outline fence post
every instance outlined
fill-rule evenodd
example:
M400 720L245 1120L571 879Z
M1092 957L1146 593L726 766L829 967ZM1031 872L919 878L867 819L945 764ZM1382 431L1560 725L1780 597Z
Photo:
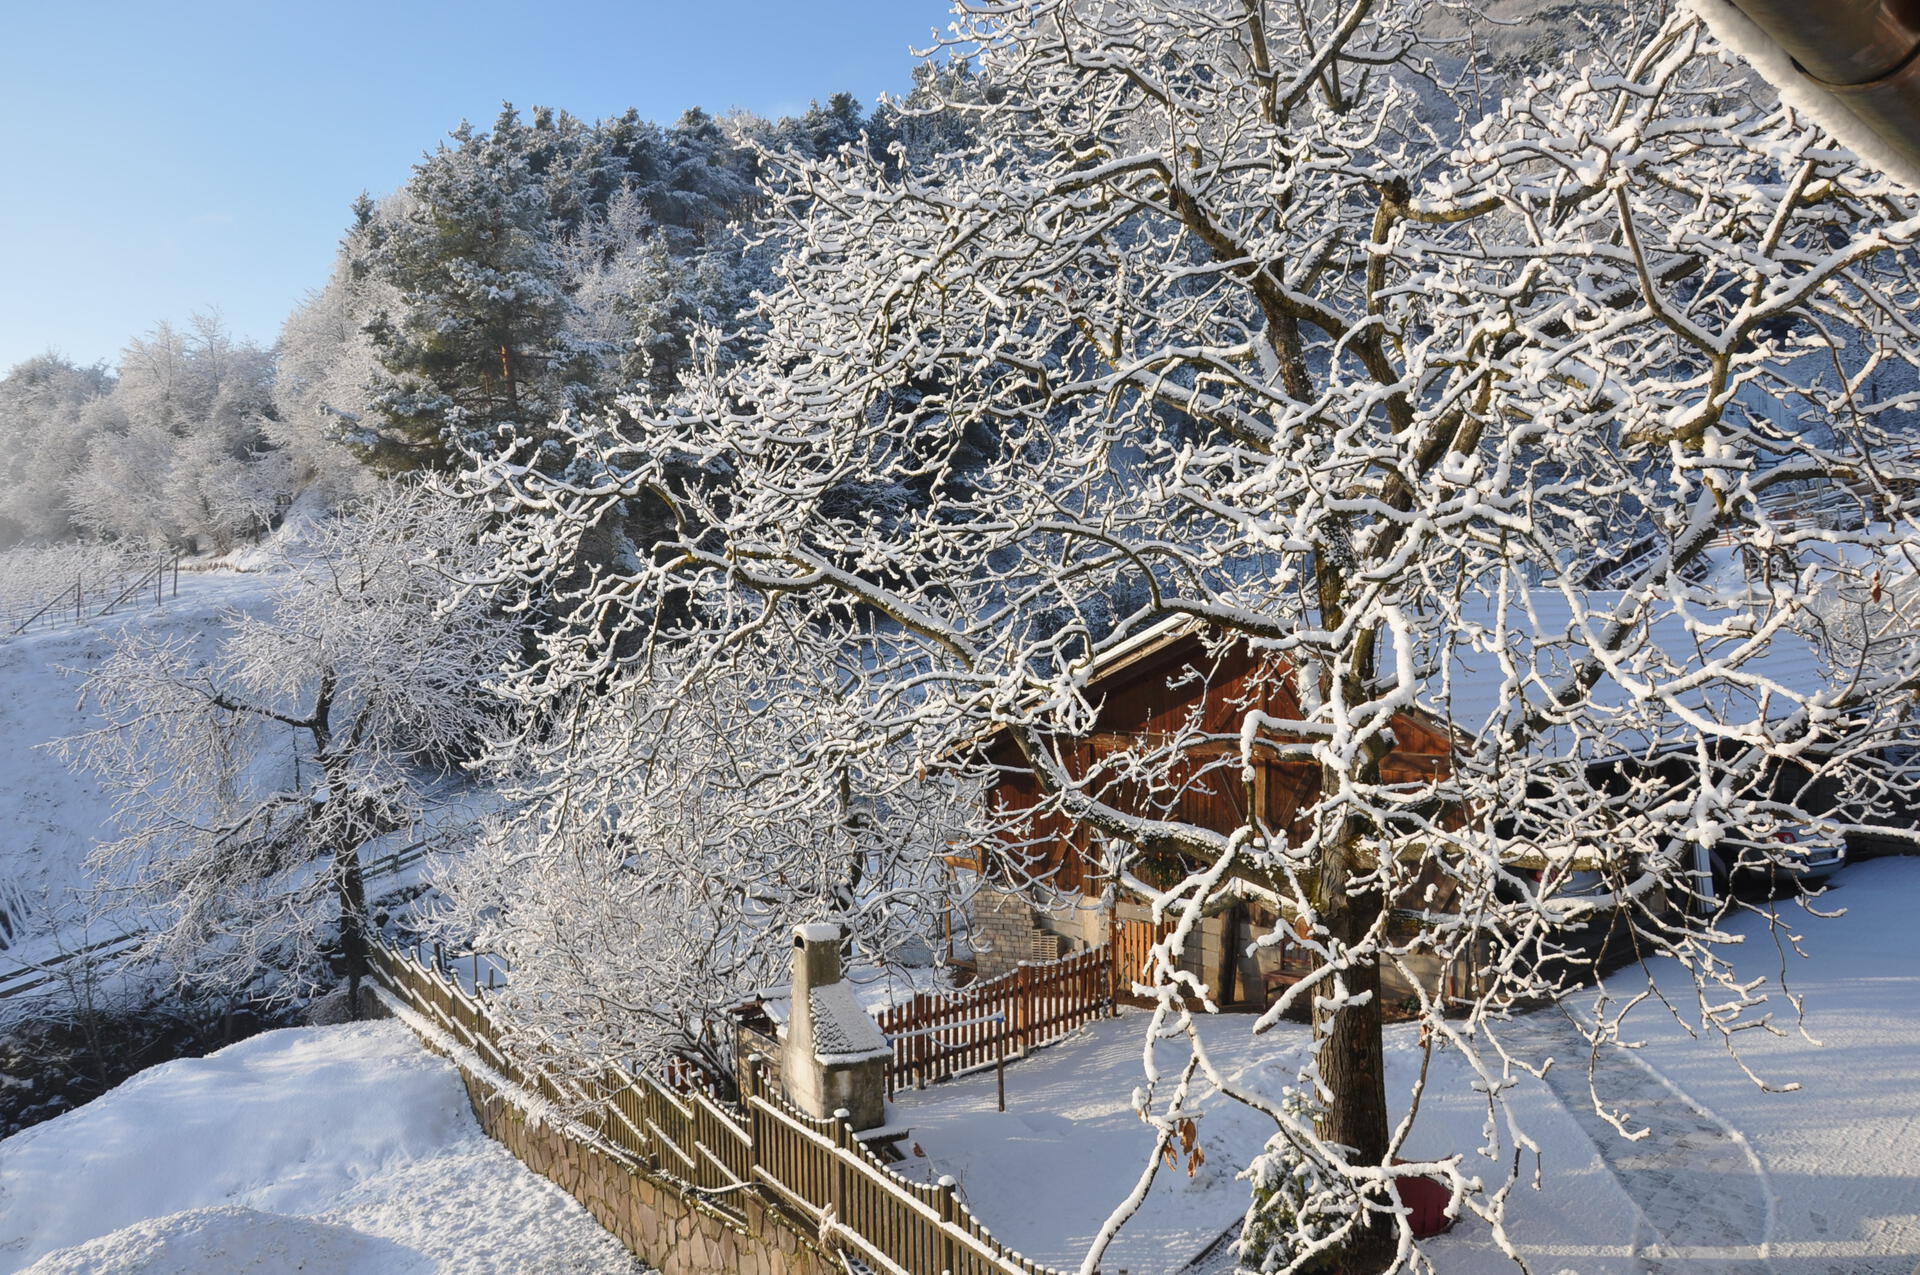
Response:
M1119 1009L1118 1000L1119 991L1118 972L1120 931L1116 904L1109 913L1106 971L1108 1007L1110 1016L1118 1016Z
M942 1175L937 1183L940 1189L939 1207L942 1226L940 1236L940 1264L944 1275L952 1275L956 1264L956 1246L952 1231L957 1225L956 1179L949 1175Z
M1006 1109L1005 1088L1005 1069L1007 1038L1007 1033L1003 1031L997 1034L998 1043L996 1061L996 1075L997 1107L998 1111L1004 1113Z
M747 1088L742 1097L747 1117L748 1149L746 1178L750 1181L757 1181L756 1171L763 1166L763 1151L767 1144L763 1126L764 1114L758 1100L766 1089L762 1072L763 1063L760 1056L749 1054L745 1074Z
M850 1181L851 1167L850 1160L855 1140L851 1126L851 1111L845 1108L838 1108L833 1112L834 1126L834 1142L840 1153L833 1157L832 1205L836 1220L843 1226L849 1226L848 1207L852 1194Z
M1032 1002L1031 966L1023 960L1017 967L1020 1049L1023 1056L1031 1052Z

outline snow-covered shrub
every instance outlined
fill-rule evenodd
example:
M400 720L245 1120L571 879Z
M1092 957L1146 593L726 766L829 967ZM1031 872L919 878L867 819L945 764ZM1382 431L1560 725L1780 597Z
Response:
M1238 1242L1238 1269L1269 1275L1325 1275L1338 1269L1334 1248L1338 1220L1347 1210L1347 1202L1340 1197L1338 1180L1321 1173L1311 1152L1302 1148L1321 1114L1303 1093L1289 1087L1280 1101L1282 1117L1290 1126L1270 1138L1264 1150L1238 1175L1251 1184L1252 1199Z

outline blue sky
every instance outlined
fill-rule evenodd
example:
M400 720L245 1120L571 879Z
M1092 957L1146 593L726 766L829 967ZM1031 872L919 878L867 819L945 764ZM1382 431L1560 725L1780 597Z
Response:
M946 22L946 0L650 0L552 5L345 0L186 1L174 4L13 0L0 12L0 371L51 347L81 362L114 361L124 341L159 321L217 308L235 333L268 343L301 294L323 283L356 193L395 189L418 158L464 118L490 123L502 103L554 105L590 120L633 108L667 122L689 105L787 115L844 88L865 102L910 85L911 54Z

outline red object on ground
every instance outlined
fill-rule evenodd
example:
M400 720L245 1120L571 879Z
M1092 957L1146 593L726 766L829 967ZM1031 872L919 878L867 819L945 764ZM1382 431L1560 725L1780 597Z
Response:
M1439 1180L1426 1176L1406 1176L1393 1179L1400 1202L1410 1211L1410 1219L1414 1237L1423 1239L1447 1232L1454 1226L1456 1219L1447 1215L1445 1210L1450 1200L1450 1191Z

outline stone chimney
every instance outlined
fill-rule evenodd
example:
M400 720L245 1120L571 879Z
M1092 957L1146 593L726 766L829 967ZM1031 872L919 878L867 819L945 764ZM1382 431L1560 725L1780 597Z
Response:
M878 1127L885 1123L885 1067L892 1050L875 1022L859 1004L851 985L843 980L840 927L829 922L796 926L790 1008L781 1060L782 1078L789 1098L802 1112L819 1119L831 1118L838 1109L848 1111L855 1131Z

